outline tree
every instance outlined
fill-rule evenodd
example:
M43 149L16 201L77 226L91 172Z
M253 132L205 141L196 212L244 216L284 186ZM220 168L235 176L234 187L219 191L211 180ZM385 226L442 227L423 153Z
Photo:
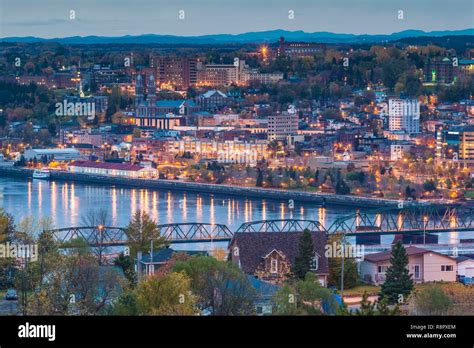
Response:
M371 316L375 314L375 309L376 305L375 303L371 303L368 299L368 295L367 291L364 291L359 309L356 311L357 315L367 316Z
M125 233L129 238L130 254L133 261L135 256L139 251L144 252L150 251L151 243L153 240L153 246L154 250L157 250L168 245L166 238L160 235L160 232L155 221L144 211L136 211L127 227L126 226Z
M99 265L95 257L89 253L78 253L73 255L57 254L55 263L46 271L43 281L34 286L30 285L29 289L34 289L29 300L28 314L41 315L66 315L70 314L89 315L106 314L112 302L119 297L123 289L124 279L115 268ZM27 276L31 280L35 277ZM30 271L34 271L33 266Z
M183 272L172 272L159 279L156 277L152 276L140 282L136 291L137 295L137 302L138 312L143 315L188 315L197 314L196 306L197 302L196 296L191 293L191 279Z
M329 236L327 245L331 247L329 255L326 251L326 255L328 259L329 276L328 277L328 285L335 286L340 289L341 285L342 257L346 250L345 249L343 241L343 235L340 233L336 233ZM344 288L349 289L354 287L358 284L359 278L359 274L357 269L357 265L354 258L351 258L344 254Z
M131 259L130 256L126 256L123 252L121 252L118 257L114 259L114 265L120 267L128 281L130 286L135 286L137 281L137 276Z
M9 214L5 212L4 208L0 208L0 243L4 243L10 241L13 235L14 231L15 230L13 217Z
M262 187L263 185L263 173L261 169L259 167L256 180L256 187Z
M405 196L407 199L411 197L411 198L415 199L416 197L416 190L413 188L412 188L408 185L405 190Z
M344 180L340 179L342 180L338 180L335 188L335 192L338 194L342 195L346 195L350 193L350 189L349 187Z
M359 282L359 276L357 268L357 264L353 258L344 258L344 289L350 289L356 286ZM329 273L328 280L328 284L332 286L336 286L339 290L341 286L342 259L341 257L340 257L332 257L328 259Z
M136 291L132 289L127 289L129 290L124 291L115 304L112 309L111 312L112 315L129 316L136 316L140 314L138 306L137 296Z
M428 315L445 315L451 307L452 303L451 299L436 285L432 285L416 293L415 300L415 304L419 314Z
M191 280L191 288L193 292L198 298L197 303L200 310L208 312L212 315L248 315L254 313L254 307L255 291L251 285L247 275L231 262L219 261L212 257L202 256L193 257L186 261L177 261L173 269L174 272L184 272Z
M105 236L104 232L106 227L111 225L110 221L111 222L108 211L104 209L97 210L90 210L81 218L83 226L96 228L98 235L97 241L99 245L92 248L92 251L96 256L100 265L102 265L104 256L108 248L104 242L105 240Z
M423 183L423 187L424 191L426 191L431 192L436 190L436 185L434 181L435 180L428 180Z
M389 304L395 304L402 301L404 302L413 290L413 281L408 269L408 256L405 249L399 240L392 248L390 263L390 267L387 269L385 282L381 285L381 291L379 295L380 299L386 298Z
M306 275L310 270L311 263L315 255L313 242L311 232L307 229L305 229L299 240L298 254L295 258L294 265L292 272L294 273L297 278L304 279Z
M308 272L306 276L303 280L299 280L293 284L286 284L277 292L273 298L275 305L275 314L284 315L319 315L324 314L323 306L330 313L335 312L337 305L336 301L331 290L321 286L314 273Z

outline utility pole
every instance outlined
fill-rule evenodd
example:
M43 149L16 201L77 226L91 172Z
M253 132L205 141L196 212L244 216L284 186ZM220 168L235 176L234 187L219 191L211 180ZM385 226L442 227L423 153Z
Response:
M137 270L138 276L137 274L138 279L139 281L142 275L142 267L141 263L142 257L141 245L142 239L142 228L143 218L142 213L140 210L140 215L139 234L139 239L140 243L139 248L137 251Z
M29 251L28 247L26 251L25 249L25 253L24 257L25 261L24 269L22 277L22 312L23 316L27 316L28 298L28 288L27 290L28 284L28 269L29 261L28 263L29 257Z
M424 243L422 244L426 244L426 229L428 221L428 219L425 215L423 218L424 234L423 232L424 239Z
M340 279L341 285L341 300L343 301L344 283L344 272L345 254L345 237L343 237L341 241L342 253L341 272L341 281Z
M153 256L153 241L154 243L153 238L150 243L150 266L149 275L153 274L154 273Z

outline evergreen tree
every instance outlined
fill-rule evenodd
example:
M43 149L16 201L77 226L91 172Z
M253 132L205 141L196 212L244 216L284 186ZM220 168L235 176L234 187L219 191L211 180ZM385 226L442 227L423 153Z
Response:
M335 190L337 194L344 195L346 195L350 193L350 189L349 187L344 180L338 180L336 186Z
M262 187L263 185L263 173L261 169L258 169L258 172L256 180L256 187Z
M306 275L310 270L311 262L314 256L314 247L312 238L311 233L308 229L305 229L299 241L299 245L298 254L295 258L294 266L292 270L296 277L300 279L304 279Z
M367 291L364 291L361 302L360 307L361 308L357 310L357 315L367 316L371 316L375 314L375 308L376 304L375 303L371 303L368 299L368 295Z
M405 249L400 241L392 247L392 255L390 261L391 264L386 273L386 279L381 288L380 299L386 298L389 304L395 304L399 302L399 299L406 299L413 289L413 281L408 269L408 256Z

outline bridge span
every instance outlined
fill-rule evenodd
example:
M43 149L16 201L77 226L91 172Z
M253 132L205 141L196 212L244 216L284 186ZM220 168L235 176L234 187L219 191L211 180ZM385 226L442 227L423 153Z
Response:
M164 236L170 243L225 242L230 241L235 233L258 232L273 232L277 233L300 232L306 229L313 231L321 231L328 234L341 233L347 237L394 235L413 235L456 232L474 232L474 210L455 207L428 206L397 209L391 208L373 211L359 211L337 219L330 226L326 227L316 220L288 219L263 220L243 223L234 233L225 224L214 224L198 222L161 224L157 226L160 236ZM51 230L54 239L62 244L77 239L82 239L91 247L103 246L107 247L127 245L131 239L125 228L106 226L83 226Z

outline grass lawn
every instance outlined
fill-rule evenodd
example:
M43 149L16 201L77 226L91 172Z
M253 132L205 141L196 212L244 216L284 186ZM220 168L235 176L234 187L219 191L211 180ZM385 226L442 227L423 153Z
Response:
M361 296L366 292L370 295L376 295L380 292L380 288L379 286L363 284L364 285L359 285L353 288L349 289L344 289L344 296ZM337 292L340 293L340 291Z
M466 199L467 198L470 199L474 199L474 190L466 190L464 195Z

